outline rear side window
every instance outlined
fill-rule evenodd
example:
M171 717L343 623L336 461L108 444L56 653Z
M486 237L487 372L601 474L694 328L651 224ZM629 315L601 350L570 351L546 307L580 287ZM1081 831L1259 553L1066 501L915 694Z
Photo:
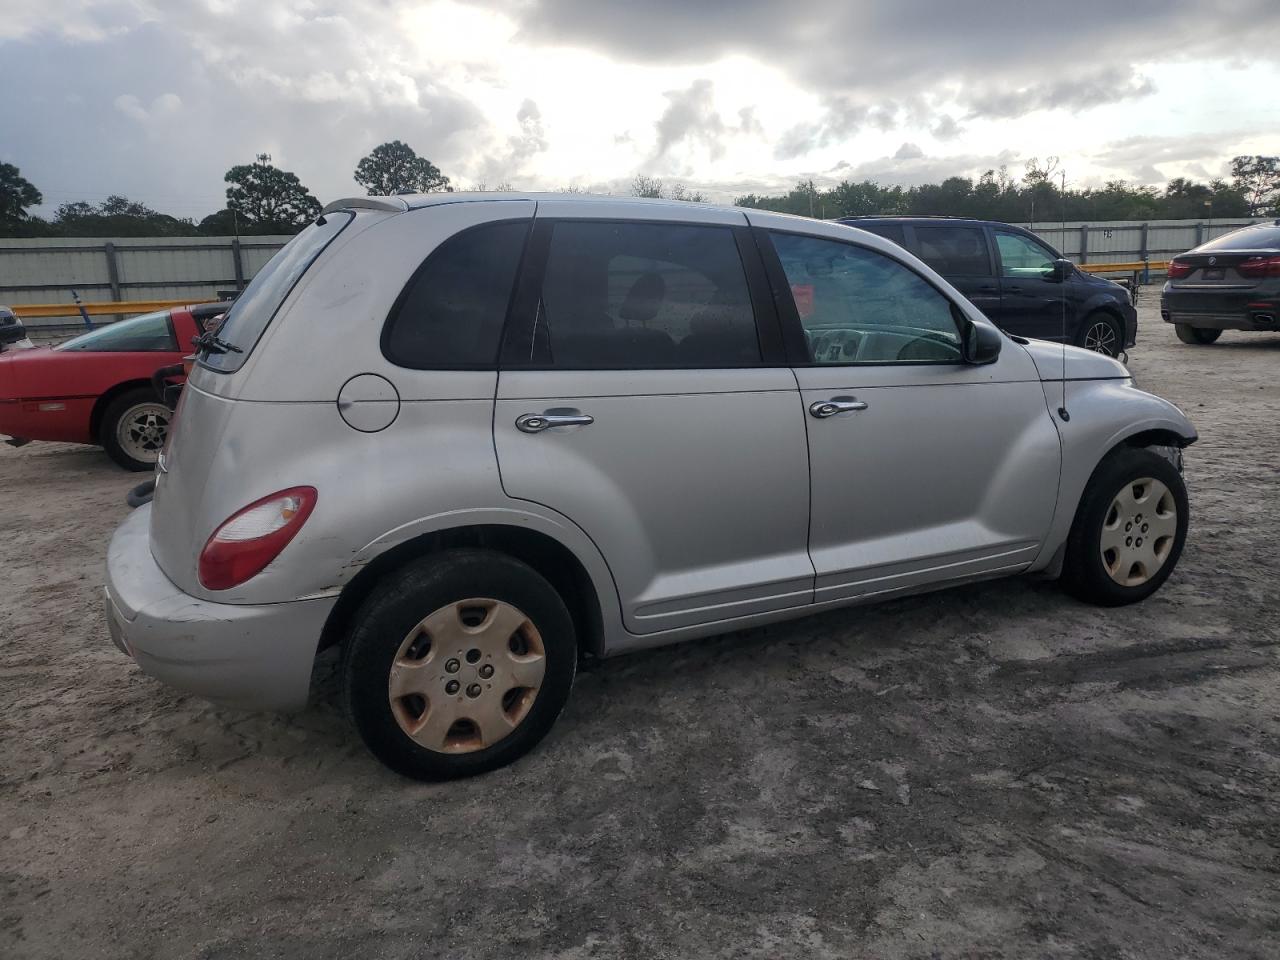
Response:
M1280 249L1280 227L1272 224L1260 224L1234 231L1205 243L1197 250L1204 251L1263 250Z
M620 368L641 369L739 367L760 364L761 355L746 277L733 231L726 227L638 222L565 222L554 224L534 334L535 358L563 368Z
M463 231L446 240L424 262L407 285L390 314L383 336L383 355L398 365L420 369L495 368L501 334L530 222L523 220L486 224Z
M915 224L914 229L918 246L917 255L943 276L988 276L992 274L983 229L978 227L948 224Z
M99 328L62 344L55 349L62 351L107 352L167 352L179 350L167 310L159 312L147 314Z
M324 215L297 235L262 268L231 306L224 320L215 333L228 346L224 352L202 351L199 358L202 365L221 372L231 372L239 369L294 286L324 249L353 219L354 215L346 210Z

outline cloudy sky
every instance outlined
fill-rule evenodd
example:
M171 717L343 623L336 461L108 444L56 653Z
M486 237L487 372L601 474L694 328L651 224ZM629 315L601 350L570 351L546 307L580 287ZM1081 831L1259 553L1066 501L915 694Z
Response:
M45 194L46 206L121 193L175 215L200 217L223 205L223 172L263 151L300 176L322 201L360 192L350 175L360 157L382 140L402 139L438 164L457 184L623 192L638 172L687 185L722 201L746 192L781 192L803 177L829 184L845 178L914 183L1006 165L1018 176L1027 157L1059 156L1070 182L1085 186L1116 178L1159 185L1172 176L1220 177L1235 153L1280 153L1280 0L1077 0L1061 3L1014 0L631 0L89 0L1 0L0 160L16 164Z

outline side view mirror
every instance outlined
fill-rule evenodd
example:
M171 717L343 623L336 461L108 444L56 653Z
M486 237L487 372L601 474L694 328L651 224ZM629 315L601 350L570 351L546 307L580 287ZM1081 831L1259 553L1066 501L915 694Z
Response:
M965 362L974 365L984 365L996 361L1002 348L1003 339L999 331L993 325L970 323L965 339Z
M1060 258L1053 261L1046 278L1050 280L1059 281L1064 281L1072 276L1074 270L1074 266L1070 260L1064 258Z

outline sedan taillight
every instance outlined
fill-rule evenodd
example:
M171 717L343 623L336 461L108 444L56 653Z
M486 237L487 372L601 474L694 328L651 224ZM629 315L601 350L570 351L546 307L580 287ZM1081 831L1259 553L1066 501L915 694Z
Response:
M1243 261L1234 267L1241 276L1253 279L1259 279L1271 277L1280 277L1280 256L1264 257L1259 256Z
M198 570L200 583L208 590L225 590L243 583L255 576L280 554L301 528L317 502L317 491L311 486L300 486L277 492L248 505L223 522L208 539L199 557Z
M1192 265L1175 259L1171 261L1168 266L1168 275L1169 279L1183 279L1189 276L1195 269Z

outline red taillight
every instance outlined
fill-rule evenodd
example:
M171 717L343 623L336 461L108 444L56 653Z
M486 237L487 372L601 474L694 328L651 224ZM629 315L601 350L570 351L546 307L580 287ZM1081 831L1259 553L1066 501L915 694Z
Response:
M1168 268L1168 279L1182 279L1187 277L1193 272L1194 268L1191 264L1175 260L1170 261Z
M1236 265L1235 269L1241 276L1254 279L1260 279L1270 277L1280 277L1280 255L1271 257L1257 257L1246 260Z
M199 581L208 590L225 590L245 582L261 572L287 545L301 528L317 503L317 492L313 487L303 486L279 491L248 505L223 522L212 534L201 552L198 563Z

